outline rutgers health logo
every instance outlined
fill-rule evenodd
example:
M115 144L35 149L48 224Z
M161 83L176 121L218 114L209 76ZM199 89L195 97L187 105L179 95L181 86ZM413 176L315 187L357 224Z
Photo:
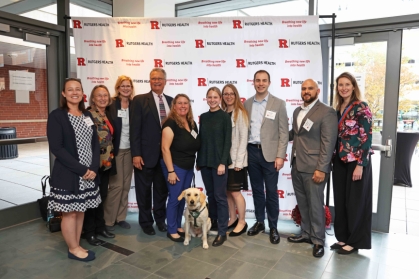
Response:
M245 68L247 64L249 66L259 65L263 65L267 66L271 65L272 66L276 65L276 62L270 61L249 61L242 59L236 59L236 68Z
M88 60L84 58L80 57L77 57L77 66L87 66L87 64L100 64L109 65L113 64L113 61L111 60L93 60L95 59Z
M154 68L162 68L165 66L184 66L193 65L192 61L165 61L161 59L154 59Z
M256 21L246 22L243 20L232 20L233 25L233 29L243 29L243 26L249 27L254 26L266 26L273 25L273 23L272 22L262 21Z
M83 23L82 21L78 20L73 20L73 28L77 29L81 29L84 27L82 26L89 27L109 27L109 23L85 22Z
M207 46L234 46L235 44L235 42L220 41L208 42L200 39L196 39L195 42L195 48L204 48Z
M291 87L295 85L300 86L301 86L304 81L302 80L294 80L287 78L282 78L280 79L281 83L281 87ZM321 81L317 81L317 82L319 86L323 84L322 83Z
M208 84L213 85L220 85L229 84L233 84L237 85L238 84L237 80L209 80L206 78L197 78L198 84L198 86L208 86Z
M320 45L320 42L318 41L294 41L283 39L278 39L279 47L280 48L288 48L291 46L311 46Z
M153 42L149 42L135 41L126 41L125 43L123 39L115 39L116 48L125 47L125 45L130 46L152 46L153 44Z

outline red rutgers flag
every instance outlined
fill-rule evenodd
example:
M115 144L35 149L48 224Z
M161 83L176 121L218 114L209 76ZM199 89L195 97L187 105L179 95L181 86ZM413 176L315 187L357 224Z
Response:
M303 80L311 78L322 84L322 62L318 20L318 16L294 16L290 17L256 17L236 18L232 17L214 18L163 18L159 19L129 18L73 18L77 63L77 75L82 80L85 94L89 95L92 88L98 84L105 84L111 91L118 76L127 75L133 79L136 94L150 92L149 73L152 68L164 68L167 73L167 81L165 93L174 97L177 93L187 93L193 101L192 106L197 123L200 114L208 110L205 97L208 87L216 86L221 89L226 84L231 83L237 87L242 98L246 99L254 95L253 76L256 71L262 69L267 70L271 77L270 93L286 101L289 118L291 123L293 110L301 104L300 87ZM290 219L290 214L296 203L292 185L289 164L286 164L279 174L278 191L281 219ZM252 191L242 191L247 201L247 217L254 217ZM196 184L202 188L203 184L198 174ZM135 200L130 199L130 207L135 208ZM292 150L289 145L288 154Z

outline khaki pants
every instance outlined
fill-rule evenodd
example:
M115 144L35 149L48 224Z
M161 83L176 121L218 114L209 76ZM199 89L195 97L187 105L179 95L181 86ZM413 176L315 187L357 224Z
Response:
M113 226L117 222L124 221L126 218L128 206L128 196L130 189L133 172L133 167L132 158L131 154L130 149L119 149L118 155L115 157L117 174L110 177L109 184L108 195L104 205L104 218L107 226Z

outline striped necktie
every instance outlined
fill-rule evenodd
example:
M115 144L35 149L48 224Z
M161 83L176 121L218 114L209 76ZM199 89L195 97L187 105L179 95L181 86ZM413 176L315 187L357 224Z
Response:
M164 104L162 97L162 93L161 95L158 95L159 99L159 104L160 118L160 122L162 122L166 117L166 112Z

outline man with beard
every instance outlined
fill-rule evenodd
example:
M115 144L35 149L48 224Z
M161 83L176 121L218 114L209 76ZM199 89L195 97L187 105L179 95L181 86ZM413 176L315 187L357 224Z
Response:
M314 244L313 251L313 257L322 257L324 254L325 230L324 193L324 187L329 176L331 168L331 160L337 137L337 116L335 110L319 101L318 97L320 90L317 83L311 79L306 79L301 86L301 96L304 103L294 111L292 129L289 133L289 140L293 141L291 165L292 169L291 173L294 190L301 215L301 221L302 235L293 237L288 237L288 241L294 243L307 243Z

